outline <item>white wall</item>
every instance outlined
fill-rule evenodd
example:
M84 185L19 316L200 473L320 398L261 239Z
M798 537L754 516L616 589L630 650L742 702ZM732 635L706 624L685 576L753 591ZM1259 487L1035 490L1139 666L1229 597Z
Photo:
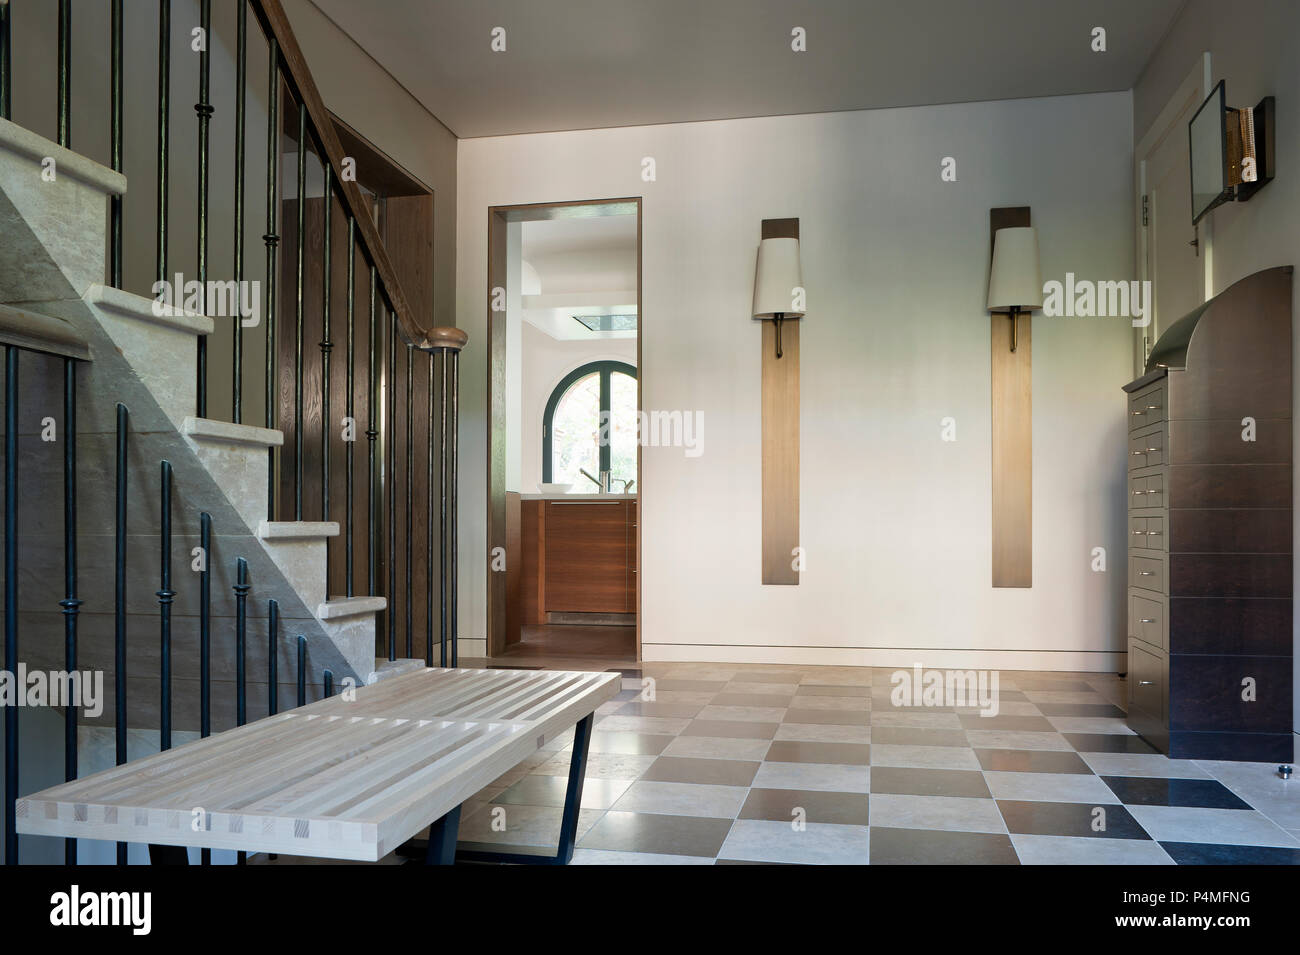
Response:
M542 479L542 440L541 429L546 405L555 388L569 372L591 361L616 360L635 366L637 362L637 339L557 340L525 321L522 327L522 395L521 434L522 472L520 490L525 493L535 492ZM595 490L594 486L588 485L587 490Z
M1122 666L1125 427L1121 387L1131 376L1127 320L1034 318L1035 588L997 591L990 587L989 317L985 312L990 206L1030 205L1040 233L1044 277L1132 278L1130 217L1132 117L1129 93L516 136L461 141L458 156L457 324L471 335L462 370L461 542L463 636L470 654L485 634L485 545L486 225L490 205L642 195L643 209L642 389L645 408L696 410L705 416L704 455L691 459L675 448L646 448L643 457L643 658L902 665L917 661L959 665L1108 670ZM801 529L809 565L797 588L760 585L760 337L748 314L761 219L800 216L808 313L801 330ZM1090 571L1091 549L1108 548L1110 572ZM949 155L958 161L958 181L940 182L940 162ZM959 441L940 442L940 419L955 416ZM642 181L642 157L655 158L657 181Z
M1226 204L1213 211L1213 287L1216 294L1250 273L1281 265L1300 265L1300 127L1296 122L1300 93L1300 5L1288 0L1265 0L1228 6L1197 0L1187 4L1134 87L1134 140L1144 134L1182 79L1189 73L1203 51L1210 51L1214 83L1224 79L1229 106L1255 106L1266 94L1276 96L1276 178L1245 204ZM1296 630L1295 728L1300 733L1300 629ZM1300 441L1300 409L1293 407L1293 447ZM1300 315L1300 284L1293 284L1293 314ZM1300 368L1300 353L1293 352L1293 368ZM1300 586L1298 575L1292 587Z

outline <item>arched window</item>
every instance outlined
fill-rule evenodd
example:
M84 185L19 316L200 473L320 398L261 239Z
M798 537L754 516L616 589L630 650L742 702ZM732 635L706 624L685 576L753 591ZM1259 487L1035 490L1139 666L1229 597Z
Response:
M585 470L599 480L602 471L611 471L611 490L620 490L636 478L637 458L637 371L634 366L618 361L607 360L587 363L572 371L556 386L547 403L543 417L542 466L543 482L569 484L592 491L597 489L580 471Z

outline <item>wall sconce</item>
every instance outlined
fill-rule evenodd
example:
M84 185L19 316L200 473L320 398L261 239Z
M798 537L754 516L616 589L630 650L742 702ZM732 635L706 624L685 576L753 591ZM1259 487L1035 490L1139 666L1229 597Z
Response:
M799 534L800 421L800 322L791 323L783 349L782 324L785 319L802 317L805 310L799 251L799 218L762 220L751 315L761 321L762 537L761 571L763 585L798 585L802 564Z
M994 246L990 273L987 308L991 312L1007 311L1012 322L1010 351L1015 353L1018 343L1018 316L1021 311L1031 311L1042 307L1043 297L1036 230L1031 226L999 228L994 234Z
M781 331L783 321L788 318L799 319L805 314L798 237L763 237L759 245L755 278L752 314L754 318L773 320L775 327L775 355L778 360L783 356Z
M1043 298L1036 231L1031 226L1030 207L1003 207L990 210L991 254L987 308L990 313L991 455L992 500L991 531L992 587L1032 587L1032 322L1027 322L1022 336L1018 328L1018 314L1042 307ZM1001 313L1007 313L1012 321L1008 324Z

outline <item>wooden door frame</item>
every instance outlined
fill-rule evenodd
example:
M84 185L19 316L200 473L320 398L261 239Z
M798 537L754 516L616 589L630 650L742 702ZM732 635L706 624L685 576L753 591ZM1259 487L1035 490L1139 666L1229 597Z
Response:
M487 319L488 339L486 352L487 390L487 439L486 551L489 556L486 589L486 655L491 658L505 648L507 575L491 570L493 547L506 547L505 442L507 438L504 406L506 346L506 324L493 319L505 312L493 312L494 288L506 288L507 262L507 227L509 223L632 214L637 216L637 411L644 410L643 338L642 273L643 200L641 196L629 197L489 206L488 213L487 248ZM635 645L637 661L641 660L642 576L642 452L638 443L636 480L638 509L636 547L637 568Z

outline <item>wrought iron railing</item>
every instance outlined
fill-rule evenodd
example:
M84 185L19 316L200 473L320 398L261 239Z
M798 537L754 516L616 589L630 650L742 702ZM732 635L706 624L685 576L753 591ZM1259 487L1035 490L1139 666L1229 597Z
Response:
M387 597L385 650L389 660L414 655L413 592L425 586L425 660L435 662L434 564L439 574L436 661L457 666L456 492L458 359L465 333L418 320L404 294L367 202L353 177L344 175L345 154L279 0L242 0L235 43L232 280L244 283L246 268L248 18L250 13L268 43L264 331L266 428L293 428L292 501L280 500L281 448L270 449L269 519L305 520L305 500L320 495L319 521L341 520L345 571L342 592L352 598L357 540L364 534L367 592ZM65 664L76 672L78 615L76 405L77 364L90 358L83 345L44 344L14 331L2 340L5 351L4 502L5 668L15 673L19 656L18 370L23 350L59 355L64 361L64 598ZM212 733L212 570L204 565L195 595L177 592L171 572L173 466L160 461L159 612L160 746L169 748L172 734L171 614L176 599L196 599L199 607L200 734ZM345 359L347 417L365 408L368 475L364 529L356 527L353 441L344 444L346 467L342 500L331 492L331 358L332 206L337 199L346 222ZM324 229L321 242L320 471L307 473L304 452L308 422L304 390L306 360L304 285L310 248L303 224L307 150L317 155L324 173ZM114 600L114 707L117 763L127 762L127 550L130 414L117 405ZM168 239L171 222L171 0L159 0L156 166L155 271L160 281L168 280ZM280 323L280 135L282 89L297 110L297 216L294 254L294 308L289 329ZM210 53L205 42L199 65L195 210L197 278L204 288L209 278L211 125L213 115ZM207 417L209 390L222 376L229 386L232 422L243 423L246 367L243 322L235 321L233 356L228 369L213 368L205 335L197 340L196 417ZM124 136L124 0L110 0L108 166L122 172ZM59 144L71 148L73 18L71 0L59 0L57 7L57 132ZM251 591L246 559L237 559L234 583L236 724L247 721L247 609ZM18 712L11 706L5 720L5 862L17 863ZM125 214L121 195L110 197L107 248L108 284L123 287ZM12 117L12 5L0 1L0 117ZM278 600L268 598L268 711L277 711L277 650L282 640ZM395 494L398 459L397 372L399 339L405 349L404 501ZM68 779L77 778L77 710L65 708L65 768ZM425 581L415 578L413 520L418 506L425 510ZM370 278L364 330L357 327L355 266L358 254ZM297 634L297 703L307 702L307 641ZM415 408L416 352L424 352L428 409ZM400 599L396 526L399 505L407 522ZM367 335L368 363L364 382L357 375L358 331ZM293 389L292 421L281 421L279 394L288 381ZM200 546L211 554L213 518L199 514ZM279 367L281 335L293 335L293 367ZM211 33L211 0L199 0L199 24L206 39ZM416 461L427 473L424 501L414 500ZM418 447L413 420L427 414L424 449ZM333 673L323 671L324 695L333 694ZM67 840L66 860L76 862L75 840ZM399 635L395 607L404 609L404 632ZM126 862L126 847L118 845L118 862Z

